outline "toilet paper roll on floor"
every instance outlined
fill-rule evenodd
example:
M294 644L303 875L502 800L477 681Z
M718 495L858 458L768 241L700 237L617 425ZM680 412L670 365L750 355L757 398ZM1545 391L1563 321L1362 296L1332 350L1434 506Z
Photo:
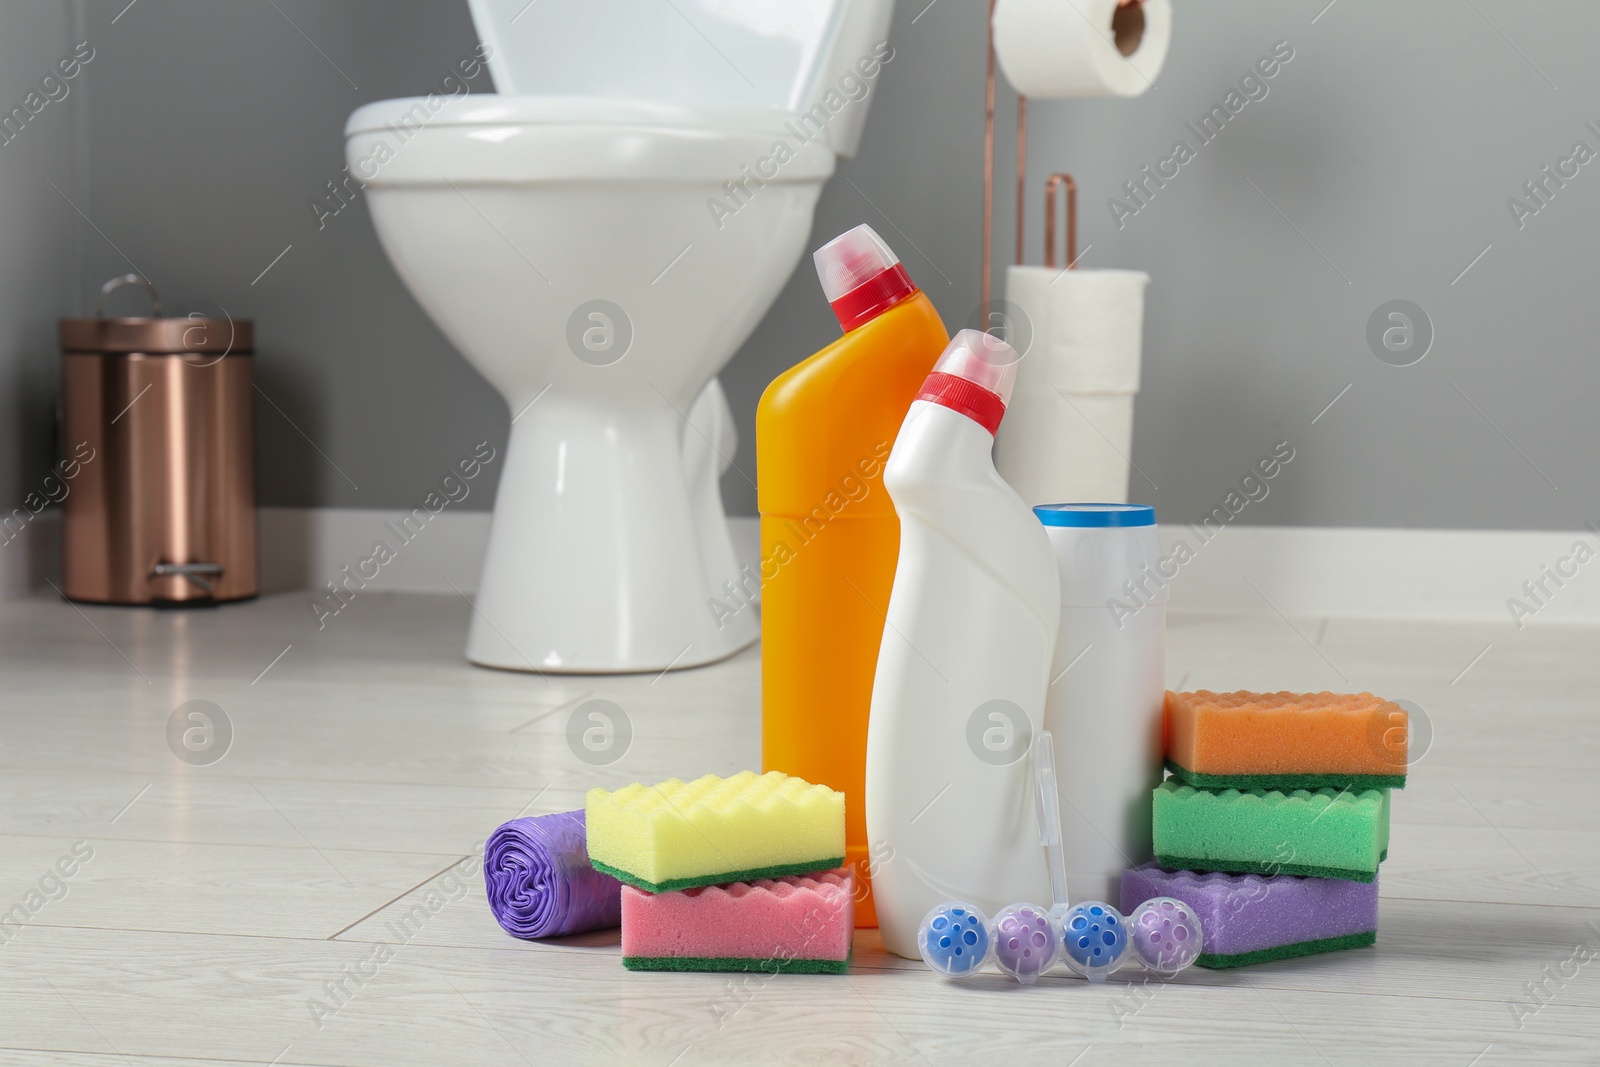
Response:
M1107 96L1130 97L1142 94L1152 86L1163 65L1171 40L1172 12L1170 0L1148 0L1119 10L1117 0L997 0L992 21L994 47L1000 68L1018 93L1039 99Z
M1144 292L1150 278L1145 272L1124 270L1061 270L1043 267L1013 266L1008 269L1006 299L1013 317L1014 340L1026 343L1012 399L996 439L995 460L998 471L1029 505L1067 502L1124 502L1128 501L1133 404L1140 382Z

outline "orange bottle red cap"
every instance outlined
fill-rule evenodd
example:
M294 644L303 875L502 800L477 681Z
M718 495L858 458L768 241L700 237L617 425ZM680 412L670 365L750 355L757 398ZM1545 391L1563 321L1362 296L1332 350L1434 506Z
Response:
M919 290L899 261L897 256L869 225L861 224L830 241L815 252L813 258L824 293L845 331L849 332L893 307Z

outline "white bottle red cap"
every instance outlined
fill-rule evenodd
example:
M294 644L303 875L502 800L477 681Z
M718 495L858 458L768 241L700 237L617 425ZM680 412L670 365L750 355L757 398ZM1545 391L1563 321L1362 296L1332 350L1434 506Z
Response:
M967 415L993 434L997 431L1015 384L1019 355L1008 343L994 336L975 329L963 329L956 334L939 359L916 398L940 404Z
M814 252L814 263L825 295L846 332L855 329L918 291L896 255L869 225L861 224L835 238Z

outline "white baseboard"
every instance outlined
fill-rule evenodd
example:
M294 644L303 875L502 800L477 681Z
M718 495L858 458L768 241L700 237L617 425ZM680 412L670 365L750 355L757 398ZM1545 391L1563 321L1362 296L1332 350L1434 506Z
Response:
M260 513L262 590L264 594L316 587L342 578L343 569L371 556L376 542L381 540L395 550L395 559L383 566L373 588L403 592L476 592L489 533L490 513L482 511L440 512L403 544L398 528L400 513L358 509L262 508ZM754 564L759 554L759 521L753 518L730 519L732 538L740 560Z
M1212 532L1213 540L1203 543L1193 527L1162 527L1163 543L1170 554L1182 539L1195 554L1172 583L1172 607L1197 611L1277 611L1290 615L1347 615L1515 622L1507 600L1515 597L1535 613L1521 621L1600 623L1600 536L1591 532L1426 530L1239 526ZM1593 557L1558 587L1542 568L1554 569L1581 541ZM1522 584L1542 581L1546 590L1529 597Z
M421 524L401 529L399 510L270 508L260 509L262 594L323 587L325 582L342 580L345 566L353 570L372 555L375 544L383 541L394 553L394 559L383 565L372 587L380 590L411 592L476 592L488 537L491 513L483 511L443 511Z
M1592 531L1454 531L1238 526L1212 532L1208 542L1192 527L1162 527L1168 557L1182 541L1192 555L1171 580L1172 607L1177 610L1223 612L1276 611L1295 616L1337 615L1515 621L1509 600L1521 602L1523 623L1600 623L1600 535ZM397 510L262 508L260 520L263 594L318 587L369 557L380 539L395 551L372 585L393 592L475 592L491 519L487 512L445 510L402 538ZM59 520L52 510L41 514L15 539L0 545L0 598L22 595L58 572ZM759 548L758 520L745 517L730 520L739 558L755 563ZM1592 557L1577 565L1572 550L1581 542Z

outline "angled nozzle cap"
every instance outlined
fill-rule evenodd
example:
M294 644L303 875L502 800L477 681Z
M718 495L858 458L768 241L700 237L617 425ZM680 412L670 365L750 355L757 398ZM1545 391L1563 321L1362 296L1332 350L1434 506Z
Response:
M1010 344L992 335L975 329L963 329L956 334L934 366L934 372L947 374L961 378L997 396L1003 404L1009 404L1017 375L1017 365L1021 357Z
M900 263L899 258L868 224L860 224L828 242L814 252L813 259L826 299L831 303L887 269Z
M882 313L918 290L892 250L868 224L861 224L835 238L814 252L813 259L824 294L847 332Z

